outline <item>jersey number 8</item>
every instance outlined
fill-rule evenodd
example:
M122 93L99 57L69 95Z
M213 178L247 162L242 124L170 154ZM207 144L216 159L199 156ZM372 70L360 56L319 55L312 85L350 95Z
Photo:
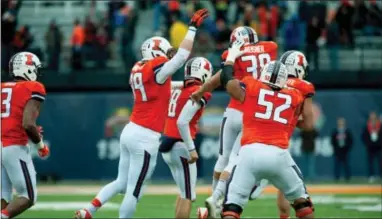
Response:
M148 101L147 100L147 97L143 83L143 77L142 73L132 73L130 77L130 82L132 89L135 101L136 99L136 95L135 90L139 90L141 94L142 100L144 102Z
M176 113L176 106L178 98L179 98L182 91L180 89L176 89L172 91L171 97L168 110L168 116L171 117L175 117Z
M279 93L277 93L277 97L283 99L285 99L285 103L279 106L274 109L274 106L272 102L264 100L266 95L273 96L275 96L275 92L270 90L261 89L259 95L258 100L258 104L266 107L265 113L261 113L257 112L255 113L255 117L263 119L271 119L272 113L273 115L273 120L280 123L285 124L287 124L288 120L280 116L281 113L289 108L291 104L292 100L290 95Z
M12 93L12 89L10 88L3 88L1 91L1 93L6 95L6 97L4 98L2 98L2 105L6 106L5 107L5 111L3 112L2 110L1 114L1 118L6 118L10 116L11 102Z

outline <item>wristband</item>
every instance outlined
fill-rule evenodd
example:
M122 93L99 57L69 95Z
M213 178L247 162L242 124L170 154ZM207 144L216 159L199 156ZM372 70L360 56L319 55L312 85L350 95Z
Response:
M45 145L44 144L42 140L38 143L34 145L39 149L43 149Z
M233 79L233 66L231 65L225 65L222 70L220 77L220 82L225 88L226 86L226 85L229 81Z
M185 39L192 41L194 41L194 40L196 33L196 28L192 26L190 26L187 33L186 34Z

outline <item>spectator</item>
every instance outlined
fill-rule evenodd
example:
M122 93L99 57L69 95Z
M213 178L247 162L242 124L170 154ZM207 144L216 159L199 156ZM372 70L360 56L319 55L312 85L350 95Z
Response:
M284 42L285 47L284 49L285 51L292 50L300 50L302 38L302 34L301 32L299 18L295 15L291 17L291 19L289 21L285 22L284 27Z
M122 29L122 40L121 51L122 59L127 70L130 70L136 61L136 58L135 53L133 49L133 44L135 36L135 32L138 19L138 16L134 9L128 14L128 17L126 17L126 21Z
M80 22L77 18L74 23L74 26L71 39L72 51L71 64L72 62L72 69L77 70L83 69L82 68L82 52L84 41L85 35L83 27L80 24Z
M329 58L331 67L331 70L336 71L338 70L338 54L340 39L340 34L338 25L335 19L330 19L327 28L327 32L326 39L327 39L326 43L328 50L329 54Z
M356 0L354 1L355 5L355 16L354 28L357 29L363 29L367 24L367 19L369 12L364 1L365 0Z
M259 23L259 30L261 31L257 31L260 38L260 40L267 40L269 36L269 17L268 10L266 4L267 3L261 2L257 8L257 12Z
M97 31L95 46L96 56L97 63L99 68L105 68L108 57L108 40L106 24L105 26L104 23L101 23L101 24Z
M97 28L95 24L91 19L90 16L86 16L85 20L84 31L84 36L83 49L82 47L83 53L83 58L86 60L95 60L96 52L95 53L96 46Z
M29 30L29 26L25 25L26 26L22 26L16 33L14 38L13 43L15 50L16 53L30 49L30 45L31 45L33 41L33 37L30 32Z
M310 8L308 3L307 0L302 0L299 2L298 11L298 16L301 22L306 23L308 23L310 18Z
M367 31L367 34L372 35L379 35L379 37L382 33L382 10L381 10L376 2L376 0L371 0L370 3L369 9L369 13L367 19L368 27L366 31Z
M178 13L173 13L171 18L173 22L169 30L170 36L170 41L171 45L175 48L178 48L180 45L187 32L188 28L186 24L181 21L179 17L181 15Z
M349 153L353 143L353 139L352 134L348 128L346 126L346 120L343 118L338 118L337 121L337 128L333 130L331 137L331 142L334 152L335 160L335 164L334 169L336 182L340 179L341 165L343 165L345 173L345 178L348 182L349 181L351 176L351 172L349 163L348 156Z
M4 31L1 31L1 63L2 69L8 72L8 62L11 57L14 53L14 50L12 44L14 37L16 33L17 21L17 12L21 4L21 1L2 1L1 8L1 29Z
M251 4L247 4L244 9L244 12L243 16L242 21L239 21L238 26L248 26L254 29L257 33L257 34L261 36L261 31L259 28L259 26L255 19L253 18L254 10L253 6Z
M362 134L362 140L366 147L368 158L368 166L369 182L373 182L376 178L376 176L374 172L374 168L375 162L376 161L379 168L379 173L381 177L382 171L382 134L381 121L378 120L377 113L373 111L374 112L370 112L368 121L366 126Z
M46 47L46 51L48 55L48 68L52 70L58 71L59 69L59 63L62 45L63 37L61 32L54 20L52 20L49 26L49 28L45 35Z
M307 131L302 130L301 132L302 144L301 146L304 162L302 166L306 169L303 172L307 179L312 180L316 179L315 178L315 140L318 135L317 130Z
M216 48L218 53L222 53L228 46L230 38L231 30L227 27L226 23L223 19L219 19L216 23L217 31L216 38L215 36Z
M227 17L228 9L230 1L228 0L214 0L212 1L215 9L216 19L216 20L221 19L222 19L227 22Z
M351 48L355 48L354 47L353 25L352 21L353 21L354 10L353 6L349 3L349 0L341 0L341 4L337 11L336 16L336 20L339 26L341 39L342 43L346 45L350 45Z
M319 48L317 43L319 43L317 41L321 35L321 28L319 25L319 21L317 17L313 16L307 27L306 46L306 54L308 61L308 62L312 63L312 59L314 63L314 68L317 72L319 69Z
M280 18L280 9L278 5L277 4L273 4L270 8L270 10L268 13L269 31L268 36L268 40L272 41L276 38L277 34L278 27Z

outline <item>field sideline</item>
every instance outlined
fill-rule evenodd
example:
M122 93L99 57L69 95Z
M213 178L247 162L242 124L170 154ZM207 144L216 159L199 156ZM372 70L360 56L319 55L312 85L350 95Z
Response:
M353 185L339 184L317 185L309 185L308 183L307 188L310 194L338 194L355 195L359 194L382 195L382 185ZM71 195L75 194L80 195L95 195L102 187L102 185L61 185L44 185L38 186L38 193L42 195ZM154 195L169 195L178 194L178 188L174 185L149 185L146 189L145 194ZM197 188L197 194L207 195L211 193L211 185L198 185ZM264 191L264 194L276 194L277 189L272 186L267 186Z

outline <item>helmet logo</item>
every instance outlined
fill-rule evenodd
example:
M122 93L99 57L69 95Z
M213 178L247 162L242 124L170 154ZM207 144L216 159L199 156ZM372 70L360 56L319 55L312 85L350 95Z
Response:
M33 66L33 55L31 54L25 54L25 55L27 59L25 64L28 65Z
M154 43L153 50L160 50L161 51L160 47L159 46L161 42L162 41L158 39L154 39L153 41Z
M208 62L206 62L204 66L205 70L210 71L211 69L210 63Z
M303 64L304 58L300 53L298 56L299 59L298 64L299 65L303 67Z

